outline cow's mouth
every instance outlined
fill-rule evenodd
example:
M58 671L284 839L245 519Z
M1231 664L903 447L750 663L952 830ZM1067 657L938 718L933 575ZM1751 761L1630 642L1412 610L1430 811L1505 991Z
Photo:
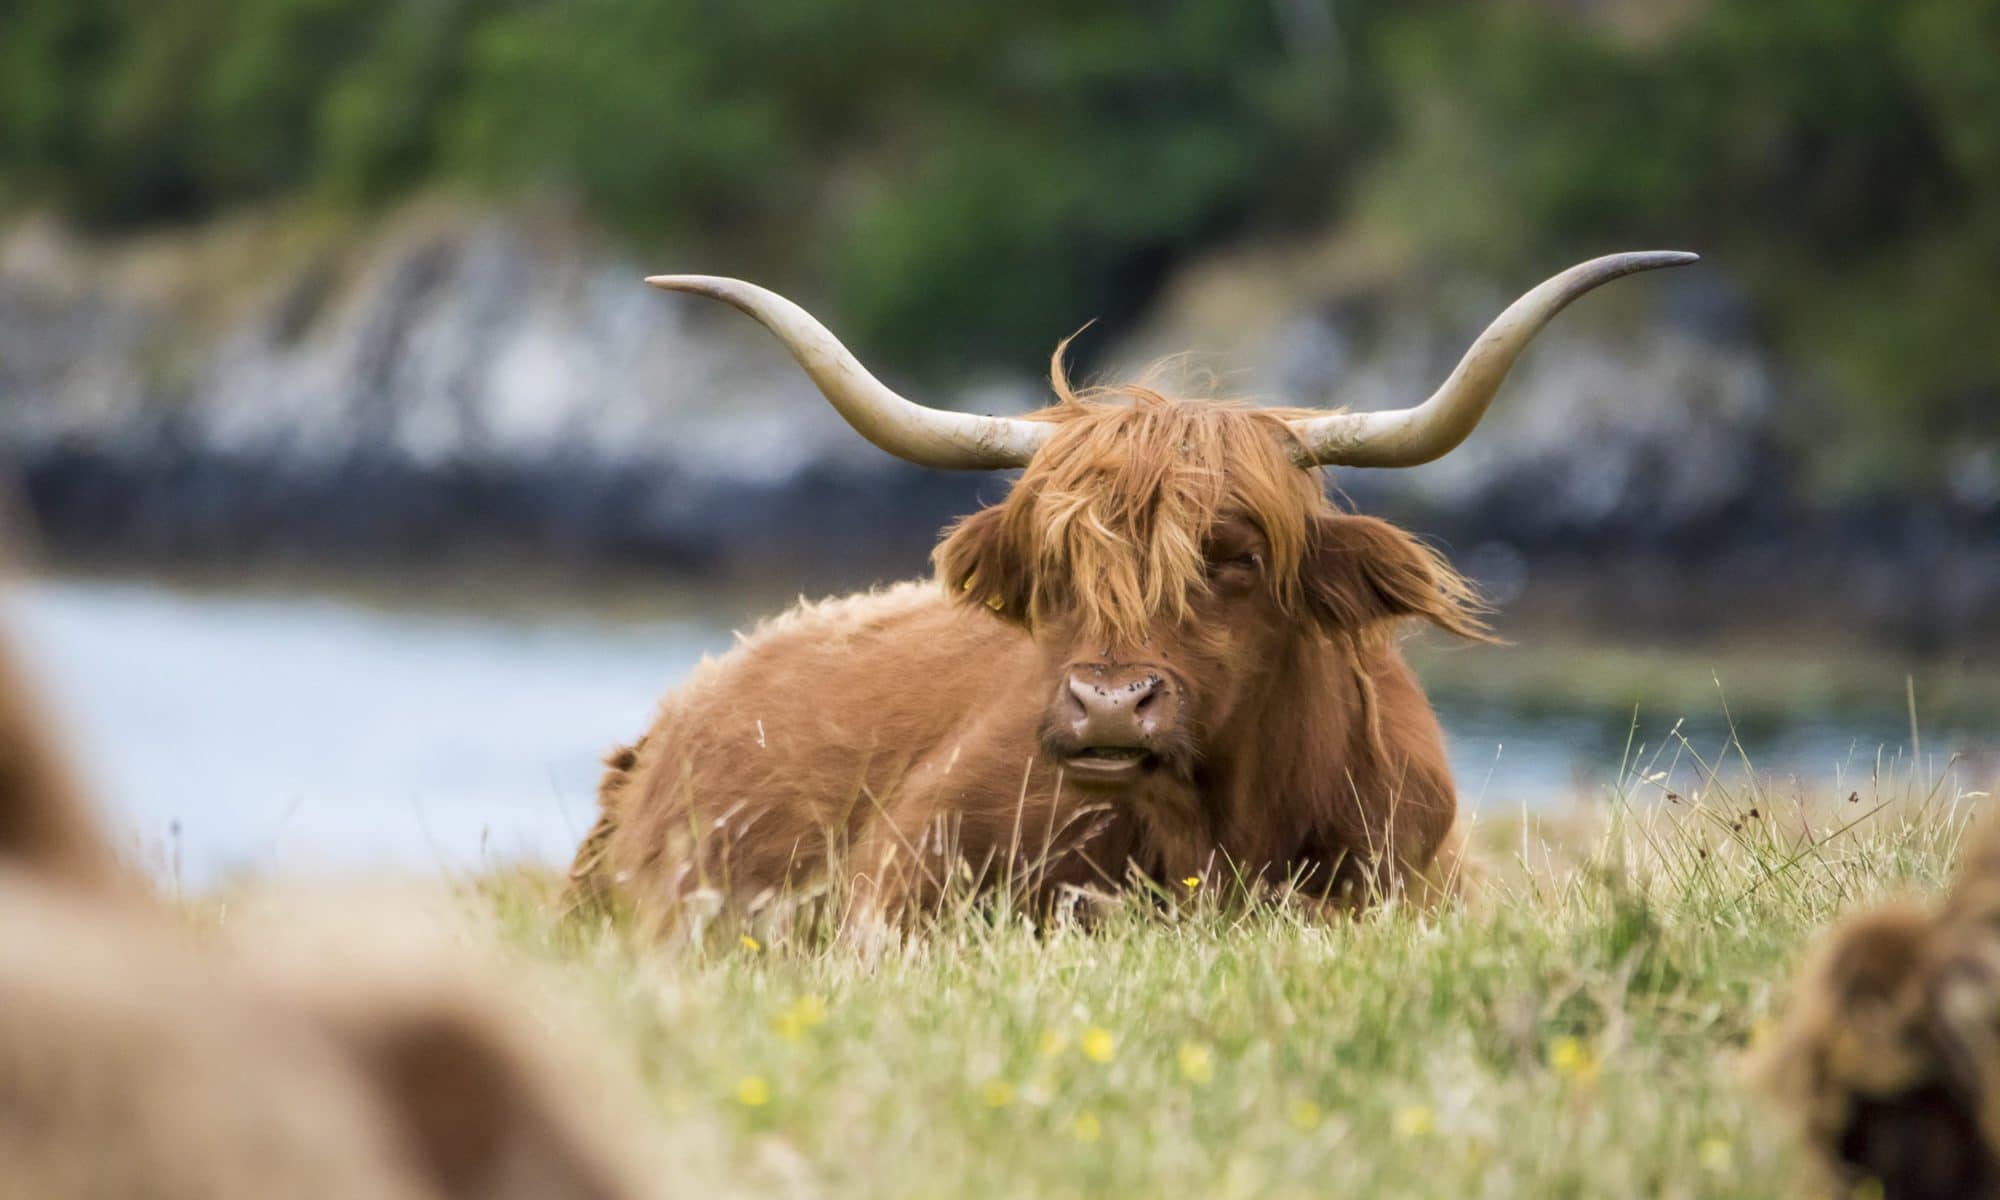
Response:
M1065 773L1082 782L1114 782L1136 778L1159 766L1159 757L1145 747L1127 746L1092 746L1065 753L1061 760Z

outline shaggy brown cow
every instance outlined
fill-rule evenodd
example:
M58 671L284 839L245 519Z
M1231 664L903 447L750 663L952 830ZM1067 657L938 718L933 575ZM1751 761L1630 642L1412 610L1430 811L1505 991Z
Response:
M547 1038L484 1001L477 991L505 984L491 973L387 964L378 947L334 939L316 969L278 971L190 945L174 922L124 901L56 885L32 873L0 869L0 1193L29 1197L150 1197L159 1200L261 1200L266 1197L490 1198L604 1200L639 1195L615 1163L593 1095L536 1043Z
M737 904L827 881L852 890L850 916L901 918L934 902L948 878L1002 881L1045 898L1070 885L1118 885L1135 872L1168 886L1215 871L1345 902L1393 892L1420 878L1449 874L1457 805L1437 721L1390 635L1408 617L1469 637L1483 632L1470 589L1428 548L1389 524L1330 506L1317 468L1326 465L1406 466L1439 457L1470 433L1517 356L1554 313L1592 287L1631 272L1693 261L1694 255L1661 252L1611 256L1575 267L1523 296L1485 332L1440 391L1414 410L1357 414L1258 409L1221 401L1176 401L1137 385L1072 392L1055 357L1056 405L1017 420L924 409L884 388L812 317L783 298L740 281L700 276L655 277L649 284L724 300L773 330L850 424L883 449L920 464L957 468L1026 468L1004 501L957 523L933 555L940 586L915 583L799 608L768 622L670 696L643 740L612 757L599 816L572 873L582 895L629 894L656 915L703 891Z
M1887 1200L2000 1196L2000 824L1976 842L1950 895L1935 913L1912 904L1893 904L1852 916L1828 936L1813 964L1803 973L1789 1011L1759 1065L1766 1081L1792 1108L1836 1193L1873 1178Z
M328 943L315 961L287 970L243 963L195 946L117 865L38 718L36 705L0 646L0 1194L27 1197L150 1197L156 1200L377 1197L387 1200L559 1197L600 1200L633 1194L579 1095L512 1019L478 997L497 983L483 972L443 969L430 950L418 966L388 963L373 946Z

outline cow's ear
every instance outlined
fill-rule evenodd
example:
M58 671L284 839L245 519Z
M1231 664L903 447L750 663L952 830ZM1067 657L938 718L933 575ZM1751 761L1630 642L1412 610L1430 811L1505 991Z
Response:
M1026 627L1029 623L1032 605L1032 587L1027 550L1001 505L995 505L963 518L950 528L932 556L936 575L956 601L989 609L1001 619Z
M1483 606L1469 584L1434 551L1397 527L1375 518L1338 513L1317 515L1310 529L1303 567L1303 593L1308 610L1331 631L1360 633L1383 622L1406 617L1420 618L1460 636L1484 640L1490 635L1482 618Z

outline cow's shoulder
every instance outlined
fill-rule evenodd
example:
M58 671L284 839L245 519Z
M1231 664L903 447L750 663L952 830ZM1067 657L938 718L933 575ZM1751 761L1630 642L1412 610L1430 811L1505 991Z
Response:
M742 641L749 643L795 639L819 640L862 632L892 632L904 626L955 615L941 587L931 580L912 580L845 595L814 600L801 599L786 611L761 621Z
M1026 642L1025 634L984 612L954 603L935 580L912 580L842 596L813 601L803 600L739 636L737 650L755 655L810 655L877 654L933 650L959 655Z

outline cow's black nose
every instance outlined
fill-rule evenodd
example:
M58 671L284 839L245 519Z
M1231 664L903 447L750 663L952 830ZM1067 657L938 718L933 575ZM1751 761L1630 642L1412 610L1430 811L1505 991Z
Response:
M1170 727L1177 716L1177 705L1172 687L1158 670L1142 666L1106 666L1093 664L1071 668L1066 681L1071 732L1077 743L1085 747L1117 748L1145 746L1151 737Z

